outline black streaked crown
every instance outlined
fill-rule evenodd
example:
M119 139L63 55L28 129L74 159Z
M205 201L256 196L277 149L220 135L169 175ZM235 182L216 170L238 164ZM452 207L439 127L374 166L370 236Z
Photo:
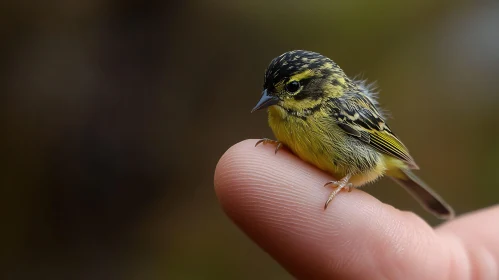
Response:
M318 53L304 50L293 50L285 53L273 59L267 68L264 79L264 88L269 89L271 92L274 88L274 84L284 79L287 79L293 75L307 69L316 69L328 62L336 65L332 60Z

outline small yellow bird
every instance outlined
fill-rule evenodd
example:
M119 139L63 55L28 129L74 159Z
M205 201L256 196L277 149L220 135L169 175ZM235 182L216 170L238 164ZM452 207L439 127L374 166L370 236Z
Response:
M325 203L324 210L338 192L344 189L350 191L352 187L358 187L366 183L371 182L386 174L402 186L420 202L425 209L442 219L451 219L454 215L452 208L422 181L412 173L410 169L419 169L408 150L387 125L382 114L378 109L372 86L368 85L363 81L358 81L348 78L341 68L329 58L315 52L297 50L287 52L273 59L265 72L264 89L261 98L252 111L268 108L268 121L277 141L268 139L259 140L256 145L263 143L276 143L276 153L283 144L303 160L329 173L339 180L328 182L324 186L332 185L337 186Z

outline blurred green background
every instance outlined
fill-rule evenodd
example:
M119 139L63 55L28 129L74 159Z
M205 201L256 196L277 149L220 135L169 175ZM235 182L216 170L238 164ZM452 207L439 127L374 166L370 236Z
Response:
M305 49L319 52L332 58L351 76L359 74L379 84L381 104L394 116L388 122L406 144L422 169L418 174L462 213L497 203L499 195L499 133L497 129L499 118L499 3L495 1L394 1L204 1L50 1L38 2L21 0L2 3L0 9L0 122L1 136L0 197L2 228L0 232L1 272L9 279L291 279L290 275L239 231L222 213L213 190L213 174L217 161L227 148L245 138L272 137L264 112L249 114L260 95L264 69L273 57L291 49ZM435 220L424 212L405 192L389 180L363 188L383 201L400 208L413 210L435 224Z

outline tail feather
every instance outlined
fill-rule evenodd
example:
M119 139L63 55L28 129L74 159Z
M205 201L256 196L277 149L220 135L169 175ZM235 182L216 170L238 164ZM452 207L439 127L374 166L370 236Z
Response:
M454 216L454 211L444 200L419 178L409 170L400 170L405 176L402 178L398 176L396 177L390 177L397 183L405 188L425 209L436 216L441 219L452 219Z

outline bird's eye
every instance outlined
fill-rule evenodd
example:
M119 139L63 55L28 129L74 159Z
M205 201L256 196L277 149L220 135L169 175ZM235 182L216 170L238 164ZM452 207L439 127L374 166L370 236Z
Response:
M300 86L300 83L297 81L293 81L289 83L286 86L287 91L291 93L293 93L299 90Z

